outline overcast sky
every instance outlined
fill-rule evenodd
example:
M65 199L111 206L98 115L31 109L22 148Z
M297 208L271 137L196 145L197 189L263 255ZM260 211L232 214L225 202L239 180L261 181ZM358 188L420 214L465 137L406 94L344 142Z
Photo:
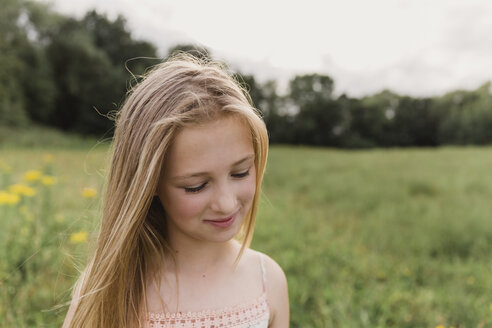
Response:
M387 88L402 94L417 96L437 95L455 89L473 89L492 79L492 0L370 0L283 1L253 0L243 1L195 0L166 1L162 0L51 0L56 10L79 17L91 8L95 8L113 18L118 14L125 16L134 37L148 40L158 46L161 55L166 54L168 48L178 43L200 44L210 49L215 56L225 60L243 72L253 74L262 81L272 78L284 83L295 74L316 72L330 75L335 81L337 92L357 96L372 94Z

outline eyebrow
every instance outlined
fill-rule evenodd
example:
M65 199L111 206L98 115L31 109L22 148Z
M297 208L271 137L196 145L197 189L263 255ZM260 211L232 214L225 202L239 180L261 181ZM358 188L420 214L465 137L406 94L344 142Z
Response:
M206 172L198 172L196 173L186 174L184 175L172 177L171 180L180 180L188 178L197 177L206 176L210 173ZM236 166L241 164L249 160L254 159L255 155L253 154L251 154L239 160L232 164L232 166Z

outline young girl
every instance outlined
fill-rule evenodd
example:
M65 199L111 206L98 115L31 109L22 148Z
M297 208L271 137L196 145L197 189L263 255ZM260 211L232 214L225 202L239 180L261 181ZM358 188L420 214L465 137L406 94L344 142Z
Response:
M252 237L268 150L268 139L265 125L241 88L218 64L203 62L188 56L181 55L157 66L129 95L117 119L112 158L102 216L100 232L94 254L75 286L73 298L63 327L215 327L288 327L289 316L286 278L280 267L269 257L248 248Z

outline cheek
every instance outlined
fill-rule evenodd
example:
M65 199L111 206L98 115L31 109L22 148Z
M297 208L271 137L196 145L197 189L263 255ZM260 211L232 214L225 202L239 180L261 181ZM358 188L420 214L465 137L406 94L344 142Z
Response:
M206 206L206 202L205 198L197 194L189 195L183 193L175 192L170 192L164 201L163 204L164 209L168 216L173 220L186 220L197 216L201 214Z
M256 189L256 177L254 171L253 173L249 175L247 179L245 179L238 192L239 196L243 203L251 203L254 197Z

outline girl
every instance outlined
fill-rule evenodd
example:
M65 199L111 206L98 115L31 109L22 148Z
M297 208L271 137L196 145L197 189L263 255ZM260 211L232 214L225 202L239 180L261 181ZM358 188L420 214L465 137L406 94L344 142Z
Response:
M156 67L129 95L117 119L112 159L103 209L100 232L94 254L75 286L73 298L63 327L238 327L288 327L289 316L286 278L280 267L269 257L248 248L251 241L260 194L260 189L268 152L268 139L265 125L243 91L219 64L202 62L190 56L180 55Z

